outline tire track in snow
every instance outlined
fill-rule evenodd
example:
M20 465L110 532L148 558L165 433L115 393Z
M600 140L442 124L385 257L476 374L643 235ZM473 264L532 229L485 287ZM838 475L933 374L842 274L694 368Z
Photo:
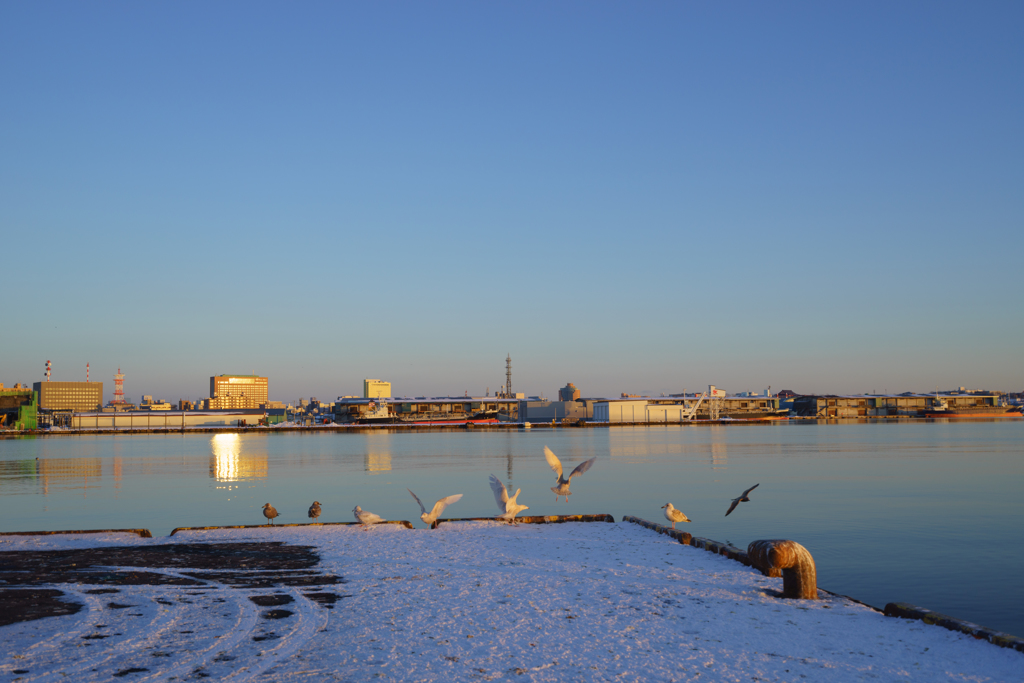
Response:
M57 679L67 680L68 676L73 680L80 680L94 673L92 669L98 669L116 658L137 655L149 649L151 644L160 640L167 629L188 607L177 602L172 610L166 605L157 602L157 598L163 596L143 595L134 592L117 594L132 600L140 602L148 600L150 604L145 606L141 604L116 611L123 612L130 609L150 610L152 615L147 624L141 625L125 616L116 618L112 624L108 624L107 628L120 631L126 635L116 642L105 646L94 656L82 658L57 672L51 671L48 675ZM137 640L132 634L145 633L144 639ZM59 657L60 661L67 661L66 653ZM107 615L111 616L108 610Z
M294 599L290 606L295 606L296 610L294 618L298 620L291 632L282 638L278 645L264 653L256 665L234 672L223 679L240 683L250 681L271 668L284 662L308 642L327 624L329 611L304 596L299 588L291 588L287 591Z
M78 584L57 584L52 587L72 596L85 605L85 610L81 613L70 616L77 617L77 625L68 630L63 630L42 641L33 644L23 653L27 657L43 656L56 649L66 640L84 635L87 631L91 631L97 617L106 613L101 603L101 596L86 594ZM25 623L35 625L35 621Z
M206 592L203 597L223 599L235 607L237 612L234 623L224 629L225 635L214 637L211 643L203 649L193 653L189 657L179 660L172 666L164 668L143 678L135 679L139 682L160 679L166 679L173 676L180 678L191 672L209 665L215 656L235 650L255 632L258 621L258 607L248 599L248 595L230 587Z

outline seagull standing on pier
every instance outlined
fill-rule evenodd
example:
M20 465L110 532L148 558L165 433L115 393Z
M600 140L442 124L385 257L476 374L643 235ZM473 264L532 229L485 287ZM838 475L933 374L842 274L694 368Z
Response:
M353 514L358 522L365 526L376 524L386 521L381 517L374 513L362 510L362 509L358 504L353 510Z
M748 495L750 492L759 486L759 483L754 485L742 493L740 497L733 499L731 504L725 515L727 516L737 507L740 502L750 502Z
M546 446L544 448L544 454L549 465L556 474L557 478L557 486L550 489L556 494L556 503L559 496L565 496L565 502L568 502L568 496L572 494L569 489L571 480L574 476L581 475L589 469L595 461L596 457L583 462L574 469L570 474L568 478L564 478L562 464L556 455Z
M417 495L407 488L407 490L417 502L421 510L421 520L432 528L436 527L436 522L439 515L444 511L446 507L460 500L464 494L457 494L446 497L437 501L428 515L425 507Z
M662 506L666 519L672 522L672 528L674 531L676 522L691 522L683 512L675 508L672 503L666 503L666 505Z
M268 503L263 506L263 514L267 519L269 524L273 524L273 519L278 516L278 511Z
M519 505L516 500L522 489L517 489L514 496L509 497L505 485L496 477L492 474L490 477L490 485L500 512L497 518L513 524L517 514L525 510L529 509L528 506Z
M321 509L320 505L318 501L314 501L310 507L308 511L308 517L315 522L321 513Z

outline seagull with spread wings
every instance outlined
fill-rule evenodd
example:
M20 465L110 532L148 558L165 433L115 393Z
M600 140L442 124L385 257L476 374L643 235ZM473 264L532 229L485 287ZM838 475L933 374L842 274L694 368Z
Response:
M755 484L754 486L750 488L743 492L741 496L733 499L731 504L725 515L727 516L737 507L740 502L750 502L748 495L749 493L759 486L759 484Z
M528 506L518 504L517 498L522 490L518 488L514 496L509 497L505 486L493 473L490 477L490 485L500 513L497 518L503 520L513 523L517 514L525 510L529 509Z
M437 501L429 514L421 500L408 487L407 490L417 502L421 510L421 521L435 529L437 519L446 507L460 500L464 494L456 494L441 499Z
M358 522L365 526L376 524L386 521L383 518L376 514L368 511L364 511L358 504L353 510L353 514Z
M556 503L559 496L565 496L565 502L568 502L568 496L572 494L569 489L571 480L575 476L581 475L590 469L596 459L595 457L585 461L572 470L568 478L563 477L563 470L561 462L555 454L546 446L544 448L544 454L549 465L556 474L557 478L557 485L550 488L556 495Z

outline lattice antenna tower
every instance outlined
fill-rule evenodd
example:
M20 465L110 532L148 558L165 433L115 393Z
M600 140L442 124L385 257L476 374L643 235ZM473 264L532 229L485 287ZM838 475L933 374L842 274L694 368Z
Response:
M123 386L124 382L124 375L118 367L118 371L114 378L114 383L115 387L113 400L110 402L116 406L125 403Z
M512 370L510 354L506 357L506 396L510 398L513 397L512 390Z

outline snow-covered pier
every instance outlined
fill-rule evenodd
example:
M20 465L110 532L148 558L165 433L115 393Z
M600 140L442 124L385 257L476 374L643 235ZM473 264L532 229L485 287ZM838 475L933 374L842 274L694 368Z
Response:
M449 522L432 531L387 524L371 527L318 525L186 531L159 540L124 534L13 536L0 538L0 563L7 586L19 583L10 568L12 558L25 552L58 583L33 583L33 590L56 589L81 607L77 613L4 625L0 674L25 681L64 680L189 680L206 676L234 680L315 681L584 680L740 681L853 680L988 681L1020 680L1024 662L1019 652L916 620L890 618L863 604L823 592L818 600L778 599L783 580L631 523L506 524L493 522ZM148 567L132 564L131 551L148 552ZM71 569L68 552L92 559Z

